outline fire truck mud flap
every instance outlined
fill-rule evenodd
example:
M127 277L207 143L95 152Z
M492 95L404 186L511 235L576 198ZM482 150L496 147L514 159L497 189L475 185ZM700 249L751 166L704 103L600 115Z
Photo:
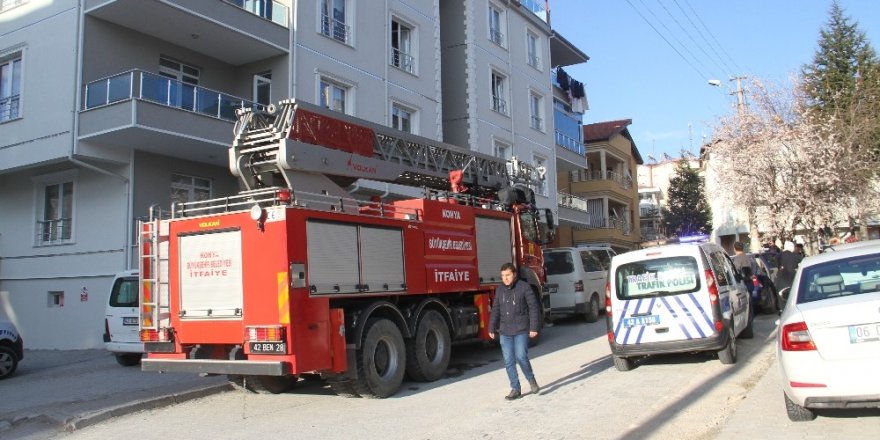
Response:
M147 372L175 372L221 374L246 375L279 376L289 374L289 365L283 362L265 361L248 361L200 360L144 359L141 363L141 370Z

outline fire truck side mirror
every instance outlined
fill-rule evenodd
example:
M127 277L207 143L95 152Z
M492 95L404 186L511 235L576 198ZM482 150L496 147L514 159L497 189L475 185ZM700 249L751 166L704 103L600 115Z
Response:
M556 226L554 216L552 210L548 208L548 209L545 210L546 222L549 230L555 230Z

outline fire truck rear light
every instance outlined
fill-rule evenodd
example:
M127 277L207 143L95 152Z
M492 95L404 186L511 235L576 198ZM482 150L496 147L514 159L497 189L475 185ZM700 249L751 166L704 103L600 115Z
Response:
M140 330L140 338L142 342L168 342L171 340L170 335L169 328L156 330L150 329Z
M251 342L280 342L284 341L285 328L282 326L247 326L245 332L245 340Z

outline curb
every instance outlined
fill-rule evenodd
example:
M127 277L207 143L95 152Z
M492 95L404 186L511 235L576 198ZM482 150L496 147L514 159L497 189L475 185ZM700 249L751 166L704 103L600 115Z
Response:
M62 422L63 431L72 432L96 424L109 419L145 410L150 410L173 405L227 391L233 390L231 383L225 383L203 387L193 390L124 404L109 408L71 417Z

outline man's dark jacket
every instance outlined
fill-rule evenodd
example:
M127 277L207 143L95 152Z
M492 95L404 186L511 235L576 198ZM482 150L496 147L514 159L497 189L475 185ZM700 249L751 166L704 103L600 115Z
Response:
M513 286L509 287L502 284L496 287L496 292L491 311L489 326L489 331L503 335L510 336L539 330L540 322L540 306L529 285L525 281L516 280Z

